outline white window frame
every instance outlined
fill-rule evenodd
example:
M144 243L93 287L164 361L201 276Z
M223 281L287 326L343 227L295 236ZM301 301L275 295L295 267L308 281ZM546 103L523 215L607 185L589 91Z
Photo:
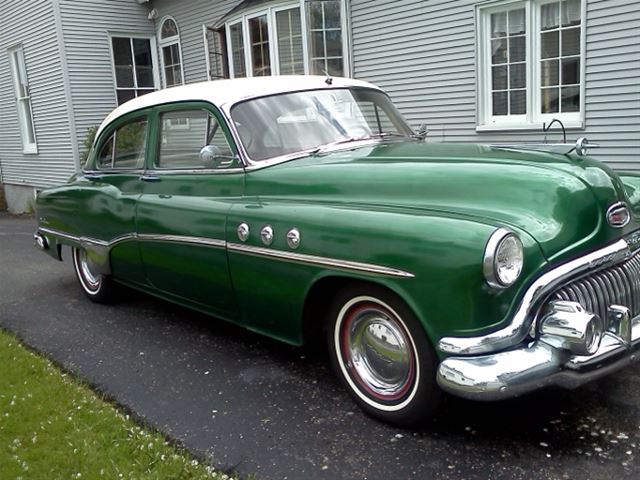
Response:
M28 76L27 72L23 45L19 44L7 49L12 73L17 112L23 147L23 154L37 154L38 152L36 135ZM26 87L26 96L20 97L20 80L21 72L24 76L24 83ZM24 111L21 107L21 103L28 104L29 118L27 118ZM29 132L34 141L29 143Z
M303 58L304 74L308 75L310 71L310 62L308 48L308 30L305 0L294 0L296 1L276 2L266 7L262 4L258 9L247 11L225 22L225 31L229 72L229 78L235 78L235 71L233 60L230 27L239 23L242 23L244 48L244 60L247 77L252 77L252 61L248 23L249 19L267 15L269 42L269 51L271 63L271 75L280 75L279 56L277 41L277 30L276 13L280 11L299 8L301 19L301 25L303 49ZM341 14L342 49L344 76L351 76L350 54L348 28L347 1L340 0Z
M160 52L161 70L162 83L165 88L170 87L167 84L165 69L164 56L163 48L172 46L172 45L177 44L180 57L180 61L181 83L170 85L173 86L181 85L185 84L184 67L184 59L181 45L180 28L174 17L167 15L162 18L158 25L158 30L157 35L159 48ZM164 39L162 37L162 27L166 20L172 20L176 27L177 35Z
M157 43L154 35L143 34L127 32L113 31L108 33L108 37L110 60L112 68L112 74L115 100L115 104L118 105L118 96L117 94L119 90L143 90L148 89L150 92L159 89L160 84L160 75L158 69L159 64ZM116 75L115 60L113 49L113 38L120 38L125 37L131 40L135 38L140 39L145 39L150 41L150 46L153 65L153 72L154 86L152 90L148 87L138 88L137 83L137 79L135 73L135 63L134 66L134 73L133 77L134 81L134 87L124 87L118 88ZM132 52L132 59L133 57L133 50Z
M583 129L585 125L585 87L586 43L585 39L586 9L586 0L581 0L580 65L580 111L576 112L539 113L541 109L540 78L541 73L540 68L541 52L539 43L540 29L540 11L542 5L559 1L557 0L493 0L476 5L476 56L477 60L476 71L478 76L477 89L477 131L512 130L538 130L555 118L561 120L567 129ZM490 29L490 14L513 9L525 7L526 25L526 100L527 111L526 115L504 116L491 116L491 60L489 35Z

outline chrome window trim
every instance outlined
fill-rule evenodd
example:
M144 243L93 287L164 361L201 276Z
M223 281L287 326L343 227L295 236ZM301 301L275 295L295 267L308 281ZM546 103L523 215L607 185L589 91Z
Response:
M562 282L586 272L590 273L614 264L630 256L631 252L627 243L623 238L605 247L563 264L541 275L533 283L526 291L516 312L507 326L485 335L470 337L442 337L438 343L438 349L443 353L459 355L471 355L492 352L510 347L524 340L528 334L532 320L531 315L539 302L551 293Z
M121 242L133 240L183 243L201 245L218 248L225 248L229 250L251 255L269 257L287 261L367 273L404 278L413 278L414 274L393 267L305 254L239 244L230 242L220 239L202 237L162 234L142 234L132 233L119 236L107 241L73 235L54 229L46 227L38 227L39 232L62 238L79 244L109 249Z

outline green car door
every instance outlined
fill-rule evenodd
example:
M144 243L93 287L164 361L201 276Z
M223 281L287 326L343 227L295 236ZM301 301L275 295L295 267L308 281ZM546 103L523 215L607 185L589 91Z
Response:
M226 252L225 228L228 211L236 200L242 196L244 184L244 170L240 164L228 132L219 115L211 105L200 103L183 103L156 108L152 113L151 130L154 140L147 159L147 169L141 177L142 191L136 210L136 227L141 255L148 281L160 294L180 303L230 319L237 318L237 306L231 285Z

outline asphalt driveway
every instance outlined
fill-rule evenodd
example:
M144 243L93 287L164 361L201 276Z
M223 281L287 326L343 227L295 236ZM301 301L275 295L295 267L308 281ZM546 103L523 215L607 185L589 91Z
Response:
M26 342L112 397L115 401L218 467L256 476L261 479L508 479L555 478L603 479L640 478L640 371L631 368L575 391L549 390L508 402L486 404L448 399L433 423L419 432L395 429L372 420L359 411L331 375L325 355L290 347L134 291L116 306L94 305L82 295L69 261L59 263L32 247L33 219L0 215L0 327L15 332Z

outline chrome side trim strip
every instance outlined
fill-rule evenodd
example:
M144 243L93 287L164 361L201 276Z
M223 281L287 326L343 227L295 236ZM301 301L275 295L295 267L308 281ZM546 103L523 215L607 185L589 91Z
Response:
M252 255L276 258L287 261L323 266L347 270L405 278L413 278L414 274L395 268L373 264L317 256L284 251L226 242L225 240L201 237L161 234L128 234L120 236L108 241L76 236L50 228L40 227L38 231L84 245L109 249L121 242L132 240L166 242L184 243L209 246L219 248L227 248L234 251Z
M287 261L296 262L362 272L406 278L413 278L415 274L390 267L378 265L311 255L290 252L233 243L227 243L227 248L232 251L244 253L251 255L273 257Z
M204 245L214 247L224 248L227 243L223 240L201 237L174 235L138 234L136 238L142 241L163 242L185 243L190 244Z
M482 336L472 337L443 337L438 344L438 349L444 353L459 355L471 355L492 352L510 347L524 340L529 331L532 310L536 307L538 302L558 287L560 283L570 277L574 277L584 272L606 267L628 257L631 253L628 244L623 238L614 243L577 259L568 262L540 276L527 290L518 308L509 325L501 329Z

